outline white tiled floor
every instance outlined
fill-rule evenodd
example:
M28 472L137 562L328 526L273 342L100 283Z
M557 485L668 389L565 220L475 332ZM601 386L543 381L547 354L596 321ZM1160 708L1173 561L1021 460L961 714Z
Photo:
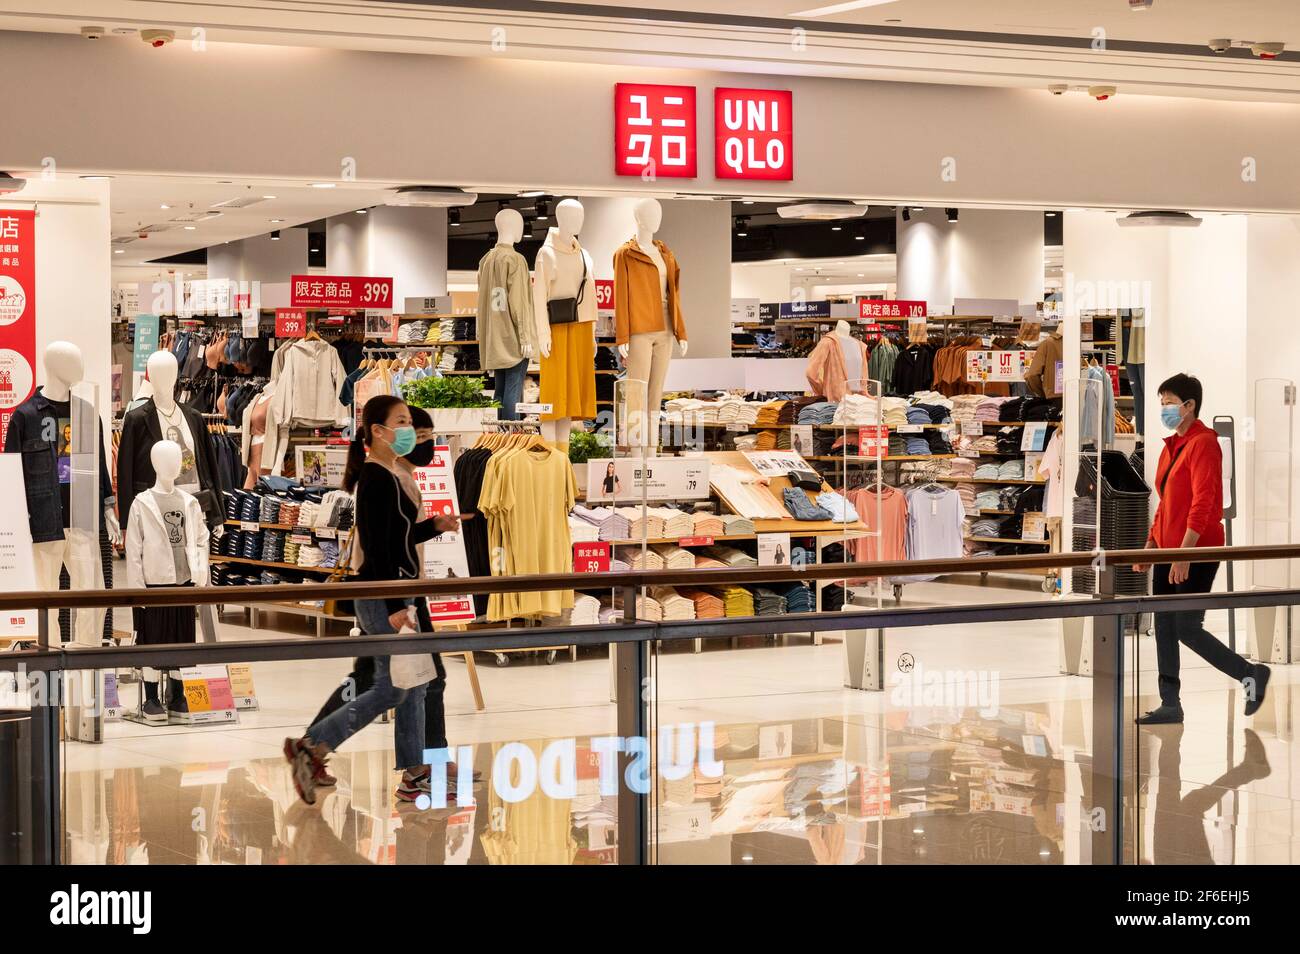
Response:
M713 722L746 736L751 727L788 723L836 741L815 749L826 759L890 765L915 749L945 760L987 762L992 738L1014 752L994 764L1016 766L1026 761L1021 739L1041 734L1047 743L1046 771L1027 793L1051 803L1083 805L1078 757L1091 750L1091 680L1058 674L1058 624L1050 620L972 626L937 626L891 632L886 653L887 667L905 652L924 670L977 672L995 693L996 714L980 715L975 709L901 703L892 691L866 693L843 688L842 646L793 639L783 646L752 637L743 648L720 648L693 655L687 646L660 652L655 663L656 725ZM1163 835L1171 826L1206 831L1215 861L1294 860L1300 841L1300 750L1294 739L1294 713L1300 690L1288 667L1276 667L1266 708L1250 721L1241 716L1240 690L1186 652L1182 679L1186 727L1132 730L1127 742L1144 784L1141 857L1161 861L1195 860L1204 851L1184 837L1173 845ZM253 664L261 710L242 714L237 727L151 728L127 722L108 725L104 745L65 744L64 763L72 800L130 770L143 770L145 779L170 779L165 791L183 788L201 763L246 775L258 791L275 802L277 825L295 802L278 752L285 735L298 735L349 666L349 659ZM475 712L461 657L448 657L447 732L453 744L486 744L614 734L616 710L609 700L609 666L603 652L585 651L576 663L563 654L554 666L527 655L500 669L484 654L477 658L487 711ZM1062 816L1034 808L1035 848L1009 853L1004 860L1080 860L1078 825L1067 808ZM1023 601L1044 598L1034 590L943 583L909 586L904 595L908 604ZM346 787L355 813L357 764L376 764L382 790L392 742L392 726L375 723L342 747L354 779ZM735 831L719 855L790 861L807 860L807 849ZM962 834L945 835L936 822L932 849L911 860L971 860ZM1153 704L1155 681L1153 639L1140 639L1142 708ZM112 813L83 824L89 806L79 803L69 810L69 837L86 843L78 825L113 827ZM952 796L930 768L922 801L930 812ZM1211 785L1217 798L1193 819L1180 807L1190 794ZM1017 826L1014 816L968 810L958 814L995 826ZM223 640L259 638L229 614L223 622ZM670 844L660 857L664 861L700 859L694 848ZM194 858L193 846L159 842L159 853ZM881 842L884 860L910 860L890 837ZM739 753L727 769L755 762L751 753ZM486 771L492 754L484 747L475 762ZM849 841L868 837L849 824ZM1272 773L1255 779L1265 758ZM1258 734L1258 745L1242 732L1248 727ZM285 624L307 632L301 620ZM343 839L339 822L329 829ZM812 852L823 861L820 842Z

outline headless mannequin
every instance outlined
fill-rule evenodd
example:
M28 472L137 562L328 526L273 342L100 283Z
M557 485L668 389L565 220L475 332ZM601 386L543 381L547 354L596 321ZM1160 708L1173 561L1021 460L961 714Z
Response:
M155 444L150 450L150 458L156 474L156 479L152 489L158 493L170 495L176 488L176 480L182 469L182 448L171 440L162 440ZM161 675L158 671L146 669L143 690L147 699L154 702L159 702L159 692L158 687ZM197 580L196 584L200 585L207 580ZM174 356L171 365L175 367Z
M845 366L847 390L854 393L866 393L868 386L865 379L867 372L862 363L860 345L853 336L849 324L843 320L836 322L834 333L839 342Z
M632 335L632 342L619 345L618 349L626 364L633 351L633 342L637 343L638 360L631 363L636 365L638 378L646 382L645 411L635 410L640 403L639 395L630 396L628 417L630 429L629 442L645 446L657 446L658 419L662 401L662 385L671 356L671 349L653 349L649 342L660 335ZM654 198L643 198L634 205L635 244L655 265L659 273L660 309L664 315L663 332L672 333L673 327L667 311L668 268L661 251L653 239L662 222L662 206ZM688 354L688 344L685 338L674 338L683 358Z
M50 480L68 486L63 516L66 527L48 526L59 539L47 535L39 542L33 542L32 560L37 584L42 590L58 590L61 569L67 568L71 589L98 589L105 585L99 548L98 527L75 527L72 520L72 476L61 454L57 474L51 473ZM72 388L83 380L84 369L81 350L70 342L56 341L48 345L43 356L45 380L39 394L49 402L69 403L68 429L75 435L67 449L69 458L73 453L97 455L102 462L102 438L98 420L82 420L91 407L72 394ZM105 612L102 608L82 608L74 612L73 638L78 645L100 646ZM121 543L122 537L112 500L108 499L103 511L104 528L111 542L116 545ZM59 428L62 422L41 418L39 433L24 435L27 440L51 441L47 428ZM57 611L50 611L50 632L58 633ZM97 481L96 493L104 493ZM56 443L63 444L62 436Z
M558 242L566 246L576 241L585 219L585 210L578 200L564 199L556 207L557 236ZM541 422L541 431L544 438L556 445L567 446L572 428L573 418L564 417ZM537 323L540 354L546 357L551 356L552 336L545 312L534 316ZM591 331L594 336L594 324Z
M147 360L147 376L153 391L152 397L156 407L165 415L170 416L176 410L175 386L178 375L178 365L175 357L170 351L156 351Z
M522 238L524 226L523 217L517 210L510 208L498 212L494 221L498 236L498 244L510 245L513 249ZM531 342L521 342L520 349L522 356L531 360L535 356L536 352Z

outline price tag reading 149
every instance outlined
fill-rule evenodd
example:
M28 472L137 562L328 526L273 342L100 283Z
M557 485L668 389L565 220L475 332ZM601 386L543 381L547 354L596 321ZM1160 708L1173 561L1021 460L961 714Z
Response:
M305 310L289 308L277 308L275 314L275 337L280 338L303 338L306 334L307 318Z

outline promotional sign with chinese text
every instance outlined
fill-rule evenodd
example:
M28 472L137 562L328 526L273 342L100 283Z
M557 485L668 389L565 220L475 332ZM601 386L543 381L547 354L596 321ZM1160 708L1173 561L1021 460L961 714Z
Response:
M615 173L622 176L643 176L648 179L663 178L694 178L697 173L696 148L696 92L695 87L620 83L615 86Z
M433 460L428 466L416 469L414 474L421 496L425 517L430 520L439 515L450 516L459 513L450 447L446 445L436 445ZM459 532L447 532L423 544L425 577L433 579L442 579L450 577L466 578L470 575L463 535ZM470 595L443 595L428 598L430 620L435 623L470 622L475 618L474 604Z
M35 212L31 210L0 210L0 446L2 446L14 409L31 397L35 384L36 308L35 253Z
M291 279L291 307L299 308L391 309L393 305L393 279L388 277L293 275Z

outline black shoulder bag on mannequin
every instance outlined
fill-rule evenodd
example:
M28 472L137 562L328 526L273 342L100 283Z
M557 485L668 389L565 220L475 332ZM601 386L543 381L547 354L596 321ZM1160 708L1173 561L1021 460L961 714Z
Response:
M549 300L547 304L548 316L548 321L550 325L574 323L578 320L578 308L584 297L587 273L585 252L580 251L583 267L582 276L578 293L576 297Z

